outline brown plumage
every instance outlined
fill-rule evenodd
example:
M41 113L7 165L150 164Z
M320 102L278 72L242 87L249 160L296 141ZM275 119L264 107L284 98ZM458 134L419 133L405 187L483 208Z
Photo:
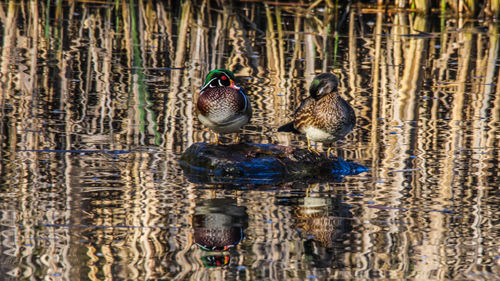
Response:
M338 79L334 74L328 73L323 73L316 76L312 82L309 90L310 96L304 100L294 114L294 120L282 126L277 130L280 132L291 132L305 134L308 141L308 149L312 150L310 144L310 140L330 143L344 138L355 126L356 117L353 109L338 93ZM327 154L330 155L330 147Z

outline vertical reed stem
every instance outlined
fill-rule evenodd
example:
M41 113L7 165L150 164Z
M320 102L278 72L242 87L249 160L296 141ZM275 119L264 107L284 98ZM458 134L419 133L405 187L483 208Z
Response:
M500 16L500 0L491 0L491 10L493 13L494 17L498 19Z

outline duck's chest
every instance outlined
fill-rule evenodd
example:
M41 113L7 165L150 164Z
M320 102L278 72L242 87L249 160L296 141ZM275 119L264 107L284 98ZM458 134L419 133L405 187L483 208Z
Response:
M200 113L205 116L218 117L222 117L239 111L242 103L239 99L239 95L238 91L230 88L224 87L226 88L219 88L209 89L201 94L197 102L197 108Z
M336 99L328 101L330 103L323 103L311 108L309 123L301 128L300 131L310 139L316 141L335 141L344 137L347 133L351 131L353 126L349 111L350 109L345 106L341 101Z
M334 138L332 134L326 130L313 126L309 125L307 126L303 126L300 131L307 136L310 140L317 141L322 141L333 140Z

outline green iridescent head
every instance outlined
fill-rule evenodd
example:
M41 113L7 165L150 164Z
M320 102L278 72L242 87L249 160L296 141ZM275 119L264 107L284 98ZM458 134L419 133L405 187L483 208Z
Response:
M331 93L337 91L338 86L339 82L337 76L331 73L322 73L318 75L317 75L311 83L309 90L310 96L314 98L315 99L317 99L323 96L323 95Z
M208 268L218 267L222 267L228 265L230 261L230 256L228 255L206 255L201 258L203 265Z
M232 80L236 79L235 78L233 72L230 71L226 69L215 69L208 73L207 78L206 76L205 84L209 83L213 78L219 77L224 74L230 78Z

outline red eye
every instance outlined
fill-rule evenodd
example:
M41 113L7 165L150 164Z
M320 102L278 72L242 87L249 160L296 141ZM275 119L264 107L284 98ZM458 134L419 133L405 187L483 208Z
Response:
M222 80L226 80L228 78L226 76L222 76L221 78Z

